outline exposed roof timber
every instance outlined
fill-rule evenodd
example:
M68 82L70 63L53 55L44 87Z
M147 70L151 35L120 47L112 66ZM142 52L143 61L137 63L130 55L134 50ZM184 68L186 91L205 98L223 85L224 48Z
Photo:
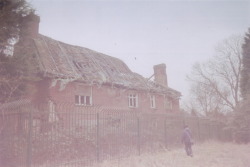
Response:
M181 96L180 92L174 90L168 87L162 86L149 79L145 78L138 74L133 72L128 68L126 64L119 59L85 48L71 45L63 43L42 35L39 35L38 38L33 39L34 44L38 54L41 64L41 72L43 72L46 77L63 80L76 80L83 81L90 84L107 84L115 86L122 87L129 89L143 90L151 92L166 93L175 98Z

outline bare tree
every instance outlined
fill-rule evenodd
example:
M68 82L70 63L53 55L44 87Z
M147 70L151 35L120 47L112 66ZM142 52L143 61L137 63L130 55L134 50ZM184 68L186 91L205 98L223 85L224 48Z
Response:
M232 36L218 44L216 48L216 54L211 59L204 63L198 63L194 65L192 69L192 73L188 76L188 80L191 81L192 86L191 91L192 99L196 100L196 108L206 114L216 112L220 112L233 111L238 104L241 98L240 93L239 85L240 79L240 73L242 69L242 50L241 48L243 40L242 36Z

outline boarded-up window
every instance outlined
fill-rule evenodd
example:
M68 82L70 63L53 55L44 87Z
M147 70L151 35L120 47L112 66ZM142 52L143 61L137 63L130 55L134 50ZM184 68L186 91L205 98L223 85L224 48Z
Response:
M164 105L165 109L170 110L174 109L173 108L172 100L168 98L165 98L165 104Z

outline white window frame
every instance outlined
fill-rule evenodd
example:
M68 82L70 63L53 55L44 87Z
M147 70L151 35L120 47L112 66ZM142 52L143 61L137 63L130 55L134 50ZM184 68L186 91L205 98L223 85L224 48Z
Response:
M92 106L92 96L86 95L75 95L75 105L91 106ZM87 96L89 99L89 105L87 102Z
M130 93L128 96L128 106L131 108L138 108L138 94L134 93Z
M155 95L150 95L150 108L156 108L156 106Z

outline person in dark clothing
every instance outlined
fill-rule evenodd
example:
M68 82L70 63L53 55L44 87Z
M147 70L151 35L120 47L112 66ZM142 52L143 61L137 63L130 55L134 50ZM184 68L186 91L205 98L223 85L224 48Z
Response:
M181 139L183 144L184 142L185 148L185 152L186 150L187 155L192 157L193 156L192 145L193 145L192 134L188 126L186 125L185 124L184 129L182 133L182 137Z

